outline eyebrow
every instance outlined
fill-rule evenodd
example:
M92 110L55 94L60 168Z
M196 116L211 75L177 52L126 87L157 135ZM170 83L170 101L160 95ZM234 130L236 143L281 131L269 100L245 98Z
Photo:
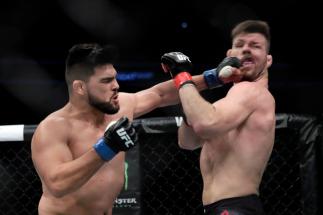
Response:
M249 43L254 44L265 45L263 44L259 41L253 41L255 40L249 41L247 41L245 40L240 39L236 41L232 44L235 45L241 43Z

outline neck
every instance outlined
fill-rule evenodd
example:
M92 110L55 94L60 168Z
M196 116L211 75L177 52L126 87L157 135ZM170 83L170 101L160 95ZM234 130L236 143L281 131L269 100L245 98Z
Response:
M268 88L268 73L267 71L263 73L253 82L256 82L265 87Z
M70 99L66 107L75 117L92 123L95 124L100 124L105 122L105 118L106 114L94 108L87 103L86 102L71 98Z
M238 82L234 82L234 84L238 83L242 81L247 81L257 83L257 84L262 86L268 88L268 73L267 71L262 73L254 80L242 80Z

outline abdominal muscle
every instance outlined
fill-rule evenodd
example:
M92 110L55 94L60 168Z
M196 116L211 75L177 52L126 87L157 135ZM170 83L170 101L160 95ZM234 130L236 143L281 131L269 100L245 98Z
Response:
M265 162L263 160L268 158L268 156L264 154L258 153L257 148L254 144L244 143L243 148L241 142L227 142L227 140L220 140L221 142L205 143L202 149L200 160L200 166L203 179L203 205L211 204L222 199L248 195L251 194L258 194L258 188L263 172ZM212 140L215 141L219 141L219 140Z

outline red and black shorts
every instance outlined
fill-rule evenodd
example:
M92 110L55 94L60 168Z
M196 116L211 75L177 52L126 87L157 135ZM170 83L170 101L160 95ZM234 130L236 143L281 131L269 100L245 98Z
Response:
M207 215L265 215L262 204L257 194L252 194L252 195L230 198L221 200L211 204L207 205L204 206L204 214Z

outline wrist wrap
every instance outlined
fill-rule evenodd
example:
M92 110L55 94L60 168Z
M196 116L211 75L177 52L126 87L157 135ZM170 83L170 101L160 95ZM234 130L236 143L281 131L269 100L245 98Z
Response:
M210 69L212 70L207 70L203 72L203 76L206 83L209 89L218 88L216 87L221 87L223 84L224 83L220 80L217 69Z
M177 89L181 88L181 87L187 83L191 83L195 84L194 83L192 80L192 75L191 77L190 73L186 72L182 72L178 74L177 74L174 79L174 82Z
M106 141L102 138L100 138L96 144L93 147L97 153L103 160L108 161L112 159L116 154L105 142Z

